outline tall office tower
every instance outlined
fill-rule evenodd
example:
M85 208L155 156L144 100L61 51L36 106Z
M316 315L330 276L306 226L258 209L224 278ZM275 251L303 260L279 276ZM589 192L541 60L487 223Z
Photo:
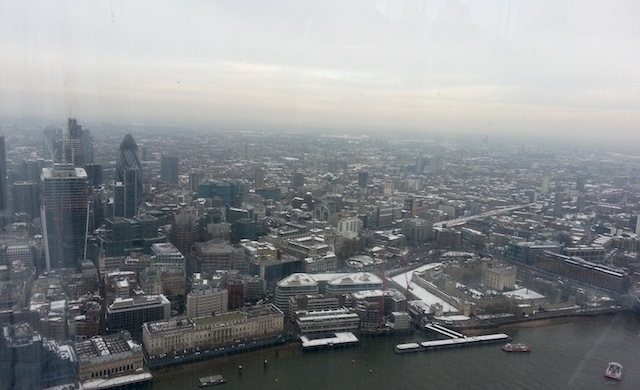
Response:
M578 176L576 179L576 190L580 192L584 192L585 190L585 188L586 180L584 176Z
M548 195L550 191L550 181L549 174L545 169L541 182L541 193L544 195Z
M197 192L198 190L198 186L200 182L202 179L202 172L198 171L194 171L189 173L189 189L193 192Z
M83 167L88 164L93 163L93 141L90 131L77 124L77 119L73 118L68 118L68 126L62 141L62 149L64 162L73 164L76 167Z
M264 180L265 174L264 170L260 167L259 167L255 170L254 187L255 188L263 188L264 186Z
M84 167L88 177L90 188L99 188L102 184L102 164L88 164Z
M20 169L20 176L22 181L37 183L39 180L42 168L44 168L46 164L44 159L40 158L35 160L31 159L22 161Z
M39 188L37 183L25 182L16 182L13 186L13 198L12 207L14 213L24 212L27 213L30 219L39 217L40 199Z
M293 175L292 180L292 184L294 188L300 188L304 186L304 174L301 172L295 172Z
M170 183L177 184L178 182L179 171L178 158L175 156L165 156L163 155L161 159L161 180Z
M8 207L7 200L7 183L6 156L6 152L5 137L0 135L0 210L4 210Z
M394 184L392 180L391 179L387 179L384 184L383 193L385 195L392 195L394 192Z
M137 214L138 208L143 199L143 186L142 169L141 164L138 158L138 147L131 134L127 134L124 138L120 146L120 154L116 164L115 177L116 182L121 184L114 189L114 203L121 211L113 215L127 217L131 217Z
M554 207L553 211L554 215L558 217L562 216L563 212L562 211L562 205L564 198L563 188L556 188L556 190L554 200Z
M89 220L89 190L86 172L81 168L74 168L72 164L54 164L54 168L43 168L41 176L41 213L42 226L45 244L46 269L69 267L75 268L84 257L85 251L87 225Z
M360 188L364 188L367 186L368 182L368 172L364 171L360 171L359 173L358 171L358 185Z
M169 236L169 240L181 253L186 254L190 253L193 243L199 239L198 218L194 212L185 211L175 215Z

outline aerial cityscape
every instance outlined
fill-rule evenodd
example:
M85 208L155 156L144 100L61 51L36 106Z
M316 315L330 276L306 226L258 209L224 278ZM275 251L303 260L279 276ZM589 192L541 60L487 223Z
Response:
M231 389L420 388L569 389L640 385L637 345L640 334L640 77L638 5L629 1L610 11L594 0L580 5L491 0L484 7L460 0L402 1L214 4L97 3L92 6L66 1L0 6L0 109L0 389L164 389L218 386Z
M2 138L3 202L2 264L3 386L10 388L47 388L71 384L90 389L151 381L155 370L295 343L305 350L358 346L360 338L417 332L432 344L400 343L393 348L398 353L499 342L508 339L508 325L613 315L634 310L639 276L638 265L640 158L613 152L598 153L540 145L509 146L487 139L412 139L259 132L217 132L187 136L164 130L131 127L132 133L103 129L97 137L76 118L68 118L67 126L27 129Z

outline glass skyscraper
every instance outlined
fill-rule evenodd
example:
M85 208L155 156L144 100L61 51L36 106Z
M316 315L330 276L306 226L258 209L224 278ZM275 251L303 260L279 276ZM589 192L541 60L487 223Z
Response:
M120 146L120 154L116 164L116 169L115 173L116 185L114 188L114 216L131 217L136 215L140 204L143 198L143 189L142 168L138 156L138 147L131 134L127 134L122 142Z
M86 231L89 214L88 204L89 190L86 172L81 168L74 168L72 164L54 164L54 168L43 168L41 178L41 214L45 244L46 267L48 270L58 268L75 268L84 257Z

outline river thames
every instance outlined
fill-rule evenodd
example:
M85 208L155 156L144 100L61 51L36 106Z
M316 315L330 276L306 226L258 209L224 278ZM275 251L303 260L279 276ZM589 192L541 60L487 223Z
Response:
M609 389L613 386L623 389L640 389L640 318L630 315L619 314L599 318L541 327L497 330L508 334L516 341L531 345L532 353L504 353L498 344L448 350L402 354L393 353L394 344L412 341L423 341L431 338L429 334L418 332L409 335L372 338L362 338L359 347L303 353L300 348L295 346L258 351L179 367L174 370L154 373L153 389L197 389L199 377L221 373L229 382L213 388L228 389L368 389ZM621 383L604 378L604 371L609 361L619 361L624 367L624 377Z

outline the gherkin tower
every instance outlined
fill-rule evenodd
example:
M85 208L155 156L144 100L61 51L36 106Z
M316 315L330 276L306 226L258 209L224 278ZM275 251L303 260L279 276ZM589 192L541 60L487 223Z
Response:
M116 164L116 170L115 174L116 184L114 188L114 216L131 217L137 215L138 207L143 199L143 187L142 168L138 156L138 147L132 135L128 133L124 138L120 146L120 154Z

